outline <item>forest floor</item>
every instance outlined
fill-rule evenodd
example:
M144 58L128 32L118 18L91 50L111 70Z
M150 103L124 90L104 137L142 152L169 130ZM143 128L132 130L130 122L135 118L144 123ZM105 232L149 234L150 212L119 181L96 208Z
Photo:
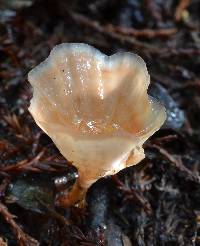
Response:
M64 1L44 0L0 1L0 245L53 245L80 245L84 246L105 245L113 246L144 245L200 245L200 77L200 0L170 0L166 1L154 0L85 0ZM146 157L140 164L122 171L117 175L101 179L90 188L87 195L87 206L83 208L74 207L66 209L55 207L55 200L63 189L70 188L76 177L76 170L61 155L51 140L36 124L27 109L32 95L31 88L27 80L27 73L40 62L46 58L53 47L61 42L83 42L94 46L109 55L119 51L128 51L136 53L146 61L151 78L150 94L160 99L166 105L168 118L164 126L144 144Z

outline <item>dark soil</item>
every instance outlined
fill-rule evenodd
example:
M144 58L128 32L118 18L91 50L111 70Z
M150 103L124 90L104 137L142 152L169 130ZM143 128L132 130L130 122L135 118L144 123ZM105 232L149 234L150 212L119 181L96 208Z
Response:
M0 245L59 245L85 246L100 245L118 246L127 245L170 245L200 245L200 87L200 0L169 0L165 1L155 0L85 0L64 1L46 0L0 0L0 7ZM107 54L112 54L117 51L129 51L139 54L146 62L151 78L151 87L149 93L163 102L167 108L168 118L164 127L145 143L146 158L138 165L127 169L114 176L101 179L90 188L87 195L87 208L74 207L64 210L55 206L55 200L61 192L72 185L76 177L76 171L61 155L49 137L44 134L34 121L27 109L31 98L31 89L27 79L27 73L40 62L46 58L53 47L61 42L82 42L90 44Z

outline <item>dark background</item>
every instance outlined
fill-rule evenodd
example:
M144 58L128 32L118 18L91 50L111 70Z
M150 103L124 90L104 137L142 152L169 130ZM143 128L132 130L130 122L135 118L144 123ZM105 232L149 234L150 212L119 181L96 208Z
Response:
M56 1L52 0L0 0L0 7L0 245L97 245L125 246L132 245L200 245L200 178L199 174L200 160L200 42L199 30L200 24L200 0L93 0ZM76 178L76 171L60 154L50 139L37 126L27 110L31 96L31 88L27 81L27 73L36 65L47 57L51 49L57 44L63 42L83 42L94 46L107 54L112 54L117 51L129 51L139 54L146 62L151 78L150 94L160 99L166 105L168 117L165 126L145 143L146 158L138 165L127 169L114 176L101 179L90 188L87 195L87 208L74 207L66 209L56 207L55 202L65 189L70 188Z

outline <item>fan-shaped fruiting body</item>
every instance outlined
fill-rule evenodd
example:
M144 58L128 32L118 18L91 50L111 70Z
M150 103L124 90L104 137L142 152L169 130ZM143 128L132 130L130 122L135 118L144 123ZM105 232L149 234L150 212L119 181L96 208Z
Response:
M51 52L48 58L29 73L28 79L33 87L33 96L29 110L37 123L51 138L65 158L73 163L78 169L79 177L70 197L66 202L67 206L79 199L80 191L86 190L94 182L101 177L113 174L128 166L136 164L144 158L143 144L154 132L158 130L163 123L166 117L164 108L159 102L148 96L147 91L150 78L144 61L138 56L134 54L126 52L122 53L117 53L111 56L106 56L96 49L86 44L72 44L62 44L55 47Z

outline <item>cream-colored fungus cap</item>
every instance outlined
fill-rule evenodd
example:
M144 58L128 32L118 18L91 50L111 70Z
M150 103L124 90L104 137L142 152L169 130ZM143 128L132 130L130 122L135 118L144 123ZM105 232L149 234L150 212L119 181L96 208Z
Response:
M78 189L86 190L94 182L101 177L113 174L128 166L135 165L145 157L142 145L154 132L158 130L165 121L166 115L164 107L156 100L148 96L147 91L150 79L145 63L140 57L134 54L126 52L117 53L111 56L106 56L96 49L86 44L79 43L59 44L52 50L48 58L28 73L28 79L33 87L33 96L29 109L37 124L48 134L65 158L70 161L77 167L79 175L74 193L73 198L68 198L67 205L78 201Z

